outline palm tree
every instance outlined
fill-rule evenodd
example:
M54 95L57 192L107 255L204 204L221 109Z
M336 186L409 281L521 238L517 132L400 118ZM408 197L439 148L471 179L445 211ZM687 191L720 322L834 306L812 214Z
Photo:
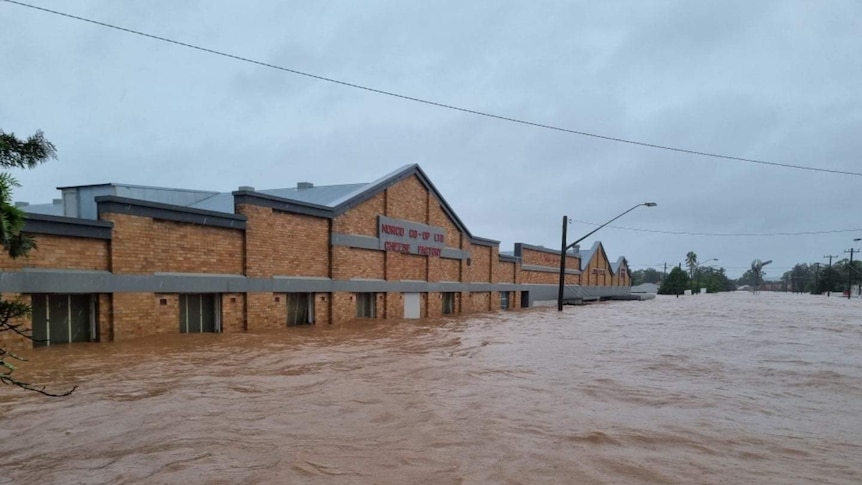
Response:
M694 277L694 271L697 266L697 256L695 252L689 251L686 256L686 265L689 269L690 274L689 277L692 278Z

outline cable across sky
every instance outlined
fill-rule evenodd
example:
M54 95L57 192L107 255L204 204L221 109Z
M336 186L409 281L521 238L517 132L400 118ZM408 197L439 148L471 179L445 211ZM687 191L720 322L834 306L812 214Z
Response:
M128 33L235 60L343 86L409 101L512 123L613 142L710 158L729 160L774 167L862 177L862 172L849 171L755 159L658 144L594 133L536 122L453 105L384 90L264 62L241 56L163 37L103 22L13 0L2 0L4 2Z
M818 231L783 232L763 233L720 233L698 232L672 231L636 228L609 225L604 228L609 228L622 230L673 235L696 236L721 237L774 237L803 236L857 232L862 232L862 228L850 229L842 229ZM582 224L598 226L602 224L597 223L573 219L568 220Z

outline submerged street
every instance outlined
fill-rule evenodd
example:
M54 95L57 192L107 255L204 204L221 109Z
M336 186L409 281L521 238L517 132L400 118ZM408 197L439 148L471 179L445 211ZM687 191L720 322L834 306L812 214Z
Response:
M249 334L165 335L118 343L78 344L29 351L16 376L60 390L76 384L80 388L69 398L52 399L5 386L0 391L0 483L647 483L857 483L862 472L862 358L862 300L763 292L722 294L569 307L561 314L550 308L427 321L374 321Z

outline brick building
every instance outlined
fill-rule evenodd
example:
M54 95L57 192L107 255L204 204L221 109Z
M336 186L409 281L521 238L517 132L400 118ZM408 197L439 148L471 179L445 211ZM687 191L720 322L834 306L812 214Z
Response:
M3 298L21 297L32 305L33 336L47 343L125 340L154 334L193 332L239 332L295 325L340 323L359 318L420 318L532 306L556 298L560 252L517 242L514 253L500 253L498 241L475 236L465 226L419 166L411 164L371 183L316 187L304 182L294 188L257 191L250 186L228 193L109 184L60 188L63 197L50 204L23 207L28 213L25 231L36 238L38 248L19 260L0 257L0 292ZM599 242L589 254L567 253L567 290L585 292L601 297L627 293L630 283L624 258L611 265Z

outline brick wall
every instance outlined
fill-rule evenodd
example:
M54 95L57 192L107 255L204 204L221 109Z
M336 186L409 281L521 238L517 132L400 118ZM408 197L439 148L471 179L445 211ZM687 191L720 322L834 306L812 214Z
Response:
M472 245L471 252L471 263L469 271L471 282L491 282L491 274L492 248L487 246Z
M25 256L13 260L4 251L0 256L0 268L4 271L13 271L25 268L90 270L109 270L108 241L99 239L94 239L38 234L31 234L37 244L37 248L31 251Z
M432 195L429 200L428 215L428 224L434 226L443 227L445 231L445 246L453 248L461 248L462 235L450 218L445 213L439 201Z
M559 274L560 258L559 253L555 254L546 252L533 250L526 248L522 248L522 265L528 265L541 266L555 269L555 272L533 271L527 270L522 267L518 277L518 282L525 284L559 284ZM567 270L576 270L580 268L580 258L566 254L566 266ZM566 274L566 285L573 285L581 284L581 275Z
M381 192L372 198L338 216L333 222L333 232L344 234L362 235L376 237L378 232L378 221L377 216L380 214L385 214L386 208L385 204L386 196L386 192Z
M413 176L393 185L383 192L338 216L333 222L333 232L378 237L378 215L385 215L389 217L442 227L445 231L445 243L447 247L461 248L465 243L468 251L470 245L442 209L440 201L425 188L417 177ZM337 280L356 278L370 279L436 281L461 281L461 261L432 257L340 247L332 247L332 278ZM478 281L490 281L490 256L482 254L485 276L479 276Z
M318 293L314 295L315 300L314 303L314 320L316 325L326 325L332 323L330 316L330 295L326 293Z
M528 265L543 266L555 268L559 268L560 264L560 258L559 253L555 254L546 252L533 250L526 248L522 248L522 264ZM566 259L566 267L569 269L578 269L580 266L580 258L578 257L567 254Z
M371 279L385 279L384 262L386 254L382 251L361 249L336 246L332 248L332 258L333 262L332 273L332 278L336 280L346 280L354 278Z
M333 324L340 324L355 319L356 315L356 305L353 293L343 292L336 292L331 294L332 302L331 309L332 315L332 319L331 320Z
M559 272L557 267L557 272L545 272L522 270L519 274L519 283L524 284L551 284L555 285L559 283ZM565 279L565 285L576 285L581 284L581 276L573 274L566 274ZM586 281L586 276L584 276L584 281Z
M475 292L471 293L467 293L468 297L467 297L470 302L470 312L486 312L491 310L491 293L487 292Z
M584 271L584 277L585 285L596 286L606 286L610 285L612 281L611 276L610 266L602 250L596 250L593 254L587 266Z
M442 316L442 293L438 292L425 293L423 303L425 311L424 316L431 318L438 318Z
M276 329L286 326L287 318L286 301L284 294L266 293L249 293L247 296L247 329L250 331L265 329Z
M175 333L179 331L179 304L177 295L145 293L114 293L113 298L113 333L114 341L120 341L163 333ZM167 300L167 305L160 305L159 301L163 298Z
M463 264L463 260L443 259L445 260L441 260L441 281L461 281L461 269Z
M611 284L614 286L631 286L630 282L629 269L624 260L617 269L617 272L613 275Z
M147 246L152 247L153 263L153 272L176 272L222 274L242 274L243 270L242 252L243 248L243 230L221 228L169 221L153 220L148 239L140 240L137 245L139 251L146 251Z
M415 175L388 188L386 192L386 215L389 217L408 220L426 224L428 223L428 191Z
M295 276L328 277L329 273L329 219L275 211L270 208L247 204L239 204L235 211L247 217L245 236L246 254L245 270L247 275L252 277Z
M222 312L221 316L222 328L222 332L227 333L239 333L245 331L245 294L241 293L226 293L221 295L221 306Z
M428 281L431 282L450 281L461 281L461 269L462 261L458 259L453 259L438 257L428 257Z
M111 268L114 273L186 272L191 273L231 274L242 274L243 231L235 229L218 228L199 225L157 220L125 214L105 213L100 218L114 223L111 245Z
M495 277L494 282L499 283L517 283L517 265L513 262L498 261L495 270Z
M501 309L501 298L500 291L493 291L489 293L490 298L489 305L489 310L494 311Z
M386 279L391 281L408 280L426 280L428 260L432 259L436 260L440 258L420 255L406 254L394 252L386 252Z
M107 342L114 341L113 310L113 294L99 294L98 297L97 310L98 308L97 323L100 342Z
M404 317L404 298L402 293L398 292L390 292L385 294L385 312L386 310L385 318L396 319L400 319ZM378 317L380 314L380 309L378 304Z

